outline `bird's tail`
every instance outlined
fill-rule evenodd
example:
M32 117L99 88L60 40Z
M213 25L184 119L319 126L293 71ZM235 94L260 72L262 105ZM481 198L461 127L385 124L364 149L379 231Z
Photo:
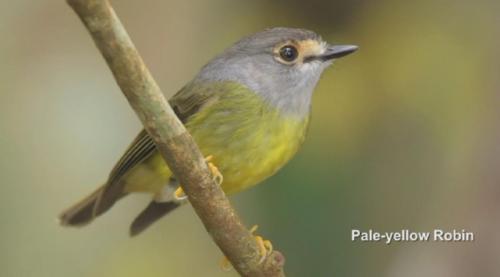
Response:
M100 187L82 200L70 207L60 214L59 219L61 225L79 227L87 225L97 217L111 208L115 202L127 194L119 191L120 186L111 186L105 185ZM173 199L165 202L157 202L153 200L135 219L130 227L130 235L135 236L142 232L152 224L173 210L182 205L182 203ZM174 186L174 190L176 184L172 182L168 185Z
M111 191L108 186L105 185L100 187L89 195L60 214L59 219L62 226L71 226L80 227L89 224L91 221L111 208L115 202L127 194L121 193L116 193Z
M155 222L172 211L183 204L174 200L167 202L156 202L153 200L135 219L131 225L129 231L131 236L136 236L147 228Z

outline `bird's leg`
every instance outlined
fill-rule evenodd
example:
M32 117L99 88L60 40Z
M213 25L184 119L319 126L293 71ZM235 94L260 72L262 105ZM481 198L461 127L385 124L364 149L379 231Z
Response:
M162 189L153 196L153 200L158 203L163 203L172 201L172 193L176 190L179 185L179 182L173 177L171 177L166 185L162 187Z
M273 247L272 243L268 240L265 240L262 236L256 235L254 235L257 245L259 248L259 253L261 257L259 261L259 264L263 262L273 251ZM228 259L224 256L222 259L221 263L220 263L222 270L227 271L231 269L232 268L230 263ZM258 225L254 225L250 230L250 233L254 234L257 229L258 229Z
M213 180L217 182L218 185L221 185L223 181L223 176L219 170L211 161L212 161L214 156L210 155L204 158L207 163L207 165L213 177ZM174 199L178 201L181 201L186 199L187 197L184 192L181 186L180 185L174 193Z
M211 161L213 160L213 156L211 155L210 155L206 157L205 160L206 161L210 171L211 171L212 176L214 181L220 186L222 184L223 180L223 176L222 174L216 166Z
M186 199L187 199L187 194L186 196L181 186L179 186L176 190L173 195L174 199L174 200L178 201L182 201Z
M271 242L271 241L265 239L261 236L257 235L254 235L258 246L261 257L259 263L262 263L273 251L273 246ZM258 225L254 225L250 230L250 231L253 235L254 233L258 228Z

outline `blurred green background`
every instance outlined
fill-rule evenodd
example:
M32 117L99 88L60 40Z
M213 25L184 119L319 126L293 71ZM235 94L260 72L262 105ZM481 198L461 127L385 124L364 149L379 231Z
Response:
M306 143L295 159L265 184L233 197L232 201L248 225L260 224L259 232L287 255L286 272L293 276L499 276L500 180L500 2L459 0L423 1L314 0L308 1L237 1L233 0L145 1L115 0L114 6L162 89L170 96L190 79L204 63L242 36L273 26L301 27L315 30L329 42L358 44L361 48L357 53L339 61L323 75L314 97L312 123ZM64 229L55 222L58 213L103 182L114 163L141 126L122 95L85 29L64 1L4 1L0 2L0 220L0 276L236 276L235 271L223 272L217 267L222 255L208 236L191 208L187 206L169 216L137 238L128 238L128 225L149 199L146 195L130 197L119 203L107 214L84 229ZM470 243L363 243L350 241L351 228L397 231L403 229L428 232L434 228L463 228L475 232L476 240Z

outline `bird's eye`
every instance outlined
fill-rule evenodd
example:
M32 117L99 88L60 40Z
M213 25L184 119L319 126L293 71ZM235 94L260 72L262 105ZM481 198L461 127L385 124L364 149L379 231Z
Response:
M297 49L293 46L289 45L284 45L279 51L280 56L283 60L287 62L291 62L295 60L297 58L298 54L298 53Z

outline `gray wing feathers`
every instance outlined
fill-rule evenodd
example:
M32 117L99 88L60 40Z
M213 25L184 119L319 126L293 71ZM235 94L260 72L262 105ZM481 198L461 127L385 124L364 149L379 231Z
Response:
M90 222L97 216L103 213L113 206L115 202L127 194L124 190L125 182L123 178L129 171L149 157L156 151L156 147L152 139L144 129L140 132L114 167L110 174L106 183L86 198L69 208L61 214L60 219L63 225L81 226ZM176 114L185 123L191 116L210 103L214 103L217 99L216 95L222 92L218 89L203 87L199 87L191 83L186 86L171 98L169 102ZM172 202L162 203L158 203L152 202L137 218L131 227L131 234L137 234L143 230L155 221L181 204Z
M115 166L111 172L108 179L108 184L113 183L121 178L127 172L136 165L140 163L145 159L149 157L156 149L154 142L143 128L131 144L125 153Z

